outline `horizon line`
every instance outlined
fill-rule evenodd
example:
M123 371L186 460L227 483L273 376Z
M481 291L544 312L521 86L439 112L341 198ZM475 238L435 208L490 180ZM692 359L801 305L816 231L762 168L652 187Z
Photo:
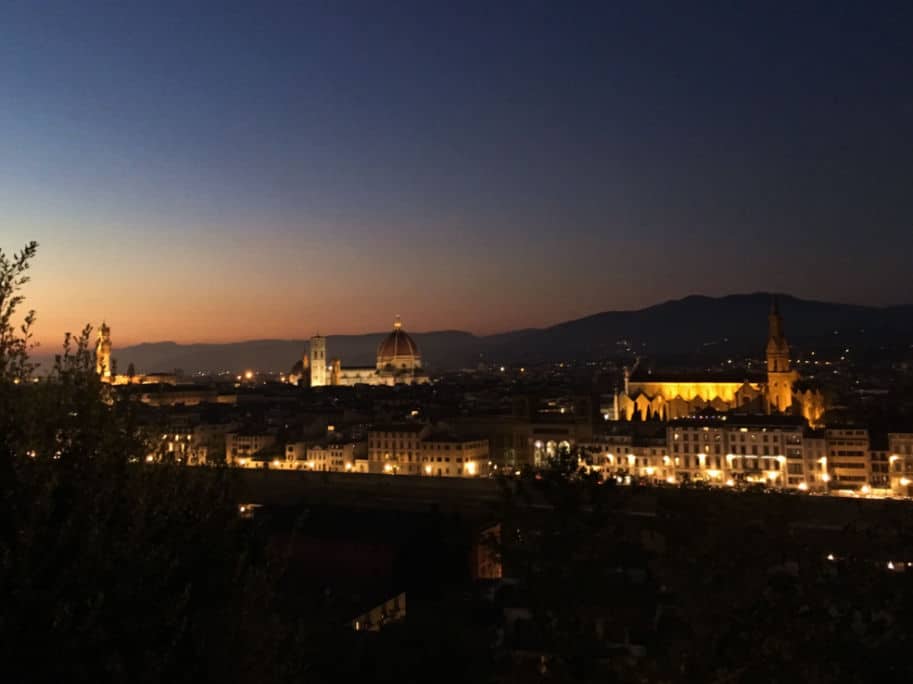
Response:
M872 309L886 309L910 307L910 303L889 305L859 304L810 298L808 299L787 293L770 291L756 291L752 292L738 292L715 296L697 293L691 293L677 298L667 299L642 307L626 309L606 309L542 326L523 327L487 333L480 333L458 328L442 328L430 330L405 331L411 334L422 335L449 333L458 333L480 338L523 332L545 331L556 327L602 315L621 313L637 313L654 308L695 298L718 300L739 297L755 297L762 296L784 298L815 304L821 304ZM124 349L146 345L160 345L169 344L185 346L210 346L255 343L260 342L288 342L305 343L311 339L313 335L305 337L268 337L216 340L197 340L182 342L171 340L146 340L124 344L119 348ZM385 334L390 331L369 331L348 333L329 333L323 337L365 337ZM57 352L43 354L40 350L43 345L36 345L34 356L54 356ZM92 333L100 327L92 324Z

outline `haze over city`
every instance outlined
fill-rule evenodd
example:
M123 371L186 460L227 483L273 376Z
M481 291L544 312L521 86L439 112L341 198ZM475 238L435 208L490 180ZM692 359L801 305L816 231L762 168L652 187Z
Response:
M598 311L639 307L692 293L782 291L818 299L875 304L909 303L913 151L909 10L902 3L669 7L654 2L630 5L529 3L321 3L112 3L22 2L6 7L1 27L0 229L8 249L34 238L42 244L29 303L39 310L38 338L47 345L87 322L116 321L120 344L157 340L214 341L386 330L393 314L402 314L412 330L459 329L482 333L551 324Z

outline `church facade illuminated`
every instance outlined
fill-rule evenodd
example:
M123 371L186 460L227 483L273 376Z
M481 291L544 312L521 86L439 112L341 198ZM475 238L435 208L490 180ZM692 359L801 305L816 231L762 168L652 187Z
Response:
M788 345L783 329L782 318L774 298L768 317L768 337L766 349L766 376L760 377L725 378L710 375L695 377L681 377L637 374L637 364L633 370L625 368L623 389L615 395L614 408L615 418L619 420L671 420L687 417L706 409L710 409L722 413L733 411L756 413L801 415L813 426L819 425L825 411L825 399L819 390L800 390L796 386L800 373L791 368Z

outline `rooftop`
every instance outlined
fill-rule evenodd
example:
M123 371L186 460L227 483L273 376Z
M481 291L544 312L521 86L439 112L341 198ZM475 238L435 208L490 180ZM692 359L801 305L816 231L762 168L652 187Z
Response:
M679 371L669 370L653 371L649 369L638 369L629 378L630 382L671 382L708 383L712 384L721 383L743 383L748 382L761 383L766 382L766 375L762 372L734 371Z
M372 433L381 432L419 433L427 427L424 423L395 423L393 424L381 424L373 426L368 431Z
M667 424L671 427L702 427L706 426L733 427L802 427L806 425L805 419L799 416L779 415L758 415L729 413L724 415L703 416L698 415L672 420Z

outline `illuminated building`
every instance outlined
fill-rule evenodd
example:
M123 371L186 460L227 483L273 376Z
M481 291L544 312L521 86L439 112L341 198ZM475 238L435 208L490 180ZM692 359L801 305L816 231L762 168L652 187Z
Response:
M327 385L327 377L326 338L319 335L310 338L309 347L309 357L310 383L312 387L321 387Z
M376 473L415 475L421 475L421 441L432 432L430 426L421 424L403 424L376 427L368 432L369 472Z
M762 413L777 413L801 415L812 425L820 423L825 409L823 396L816 390L798 390L795 385L799 378L798 372L790 367L789 350L777 304L774 298L768 317L768 339L766 349L766 377L745 377L736 378L709 375L694 377L663 377L636 373L638 363L633 370L625 369L623 390L615 396L614 407L602 409L605 416L620 420L672 420L686 417L707 408L723 413L735 410Z
M586 467L603 472L604 477L637 478L666 483L703 482L712 486L759 484L779 489L793 489L801 491L825 491L850 490L868 495L880 485L872 481L871 460L866 431L857 429L809 430L800 416L729 414L711 417L696 416L668 422L664 439L605 434L581 446L586 454ZM901 478L913 485L913 435L910 435L911 462L909 478L899 457L893 459L892 479L899 489ZM896 439L893 448L904 449L900 441Z
M111 356L112 348L110 328L104 321L99 329L96 347L96 372L105 380L110 380L112 376L112 360Z
M338 359L327 361L326 338L318 335L310 339L309 353L305 358L304 369L309 368L310 386L315 387L330 386L375 385L418 384L429 382L428 375L423 371L421 357L417 344L403 329L401 320L397 317L392 331L378 346L375 365L368 367L350 367L344 368Z
M830 476L827 470L827 442L826 433L822 430L806 432L803 438L803 456L805 463L804 468L807 486L810 491L825 491L828 487Z
M272 446L275 442L275 436L270 433L246 430L243 430L226 434L226 446L225 459L227 464L243 467L251 467L255 465L253 458L266 448Z
M741 416L736 420L722 419L685 419L676 421L667 428L669 455L676 468L676 480L702 480L714 484L723 484L729 481L761 483L777 487L797 487L807 480L803 455L803 427L801 419L789 417Z
M309 444L301 442L286 445L284 468L331 472L367 472L367 443L363 441L357 442L333 442L321 444Z
M174 374L168 373L138 374L129 375L125 374L115 374L113 365L111 329L104 321L99 328L96 346L96 372L104 382L115 385L138 384L176 384L177 380Z
M899 496L908 496L913 495L913 432L893 432L888 434L888 452L890 487L893 494Z
M413 424L377 426L368 432L368 454L369 472L377 473L442 477L472 477L487 474L489 457L488 440L455 436L450 434L434 433L429 425Z
M487 466L489 458L489 448L487 440L457 437L449 434L439 434L430 436L421 442L420 456L423 475L450 477L473 477L487 472Z
M203 465L207 463L208 453L208 446L195 438L193 432L176 432L170 431L161 435L161 439L156 450L147 455L146 462L154 462L164 460L169 460L190 465Z
M830 476L829 487L833 489L854 489L870 483L872 474L871 467L869 437L867 430L858 428L835 428L826 430L828 452L827 469Z

